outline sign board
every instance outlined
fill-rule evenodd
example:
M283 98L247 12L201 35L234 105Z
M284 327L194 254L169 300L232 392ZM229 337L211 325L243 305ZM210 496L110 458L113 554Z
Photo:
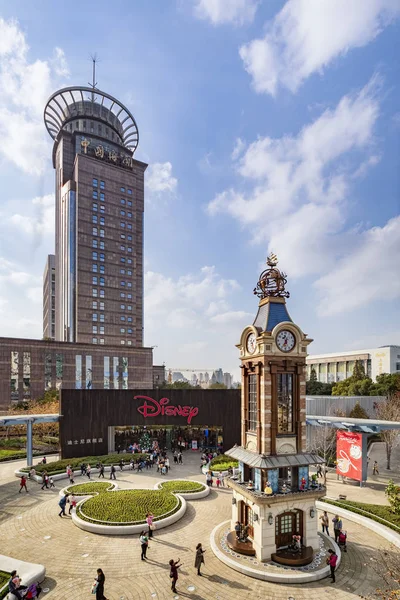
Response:
M338 475L360 481L366 480L367 476L367 466L366 461L367 457L366 438L363 434L359 433L344 431L337 431L337 443L336 454L337 464L336 471Z
M198 449L197 440L192 440L191 445L192 443L192 450L196 450Z

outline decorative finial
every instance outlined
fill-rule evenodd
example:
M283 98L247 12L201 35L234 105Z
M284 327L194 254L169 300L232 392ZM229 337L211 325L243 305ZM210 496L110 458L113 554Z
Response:
M98 62L98 58L96 52L95 54L90 56L90 57L92 61L92 83L88 82L88 85L93 88L93 93L92 91L91 98L91 99L93 103L96 99L94 95L94 89L95 91L97 85L96 78L96 63Z
M269 268L263 271L260 276L256 287L254 288L253 293L261 299L268 297L281 297L288 298L291 294L284 289L287 282L287 277L285 273L276 268L278 261L277 256L271 252L266 261Z

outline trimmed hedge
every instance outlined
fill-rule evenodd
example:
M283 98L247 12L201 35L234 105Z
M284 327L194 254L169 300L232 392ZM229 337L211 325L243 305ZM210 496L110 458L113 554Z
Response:
M102 462L104 466L117 465L122 458L127 465L131 457L135 458L135 462L138 458L147 458L148 454L115 454L99 456L89 456L80 458L64 459L42 465L34 465L37 474L41 474L45 469L49 475L65 473L67 465L71 465L73 470L79 470L82 462L87 465L90 464L93 468L97 463ZM29 468L25 468L21 470L23 471L29 472Z
M26 457L26 451L24 450L8 449L0 449L0 462L12 460L21 459Z
M326 503L343 508L360 515L371 519L394 530L396 533L400 533L400 515L392 513L389 506L372 504L368 504L352 501L343 500L339 501L333 500L326 498L322 498L321 500Z
M67 493L73 494L77 496L86 495L97 493L102 493L113 490L114 485L110 482L98 482L95 481L81 484L70 485L66 490Z
M222 471L227 470L230 468L237 468L239 464L238 461L224 454L213 458L207 466L213 471Z
M198 482L177 480L170 481L162 482L161 487L162 490L174 493L194 493L202 491L207 487L203 484Z
M99 524L108 525L120 524L122 526L142 523L146 524L146 513L153 513L155 522L164 517L167 513L170 515L178 511L181 505L181 501L173 493L160 490L145 490L121 490L96 496L85 501L77 510L77 515L83 520Z

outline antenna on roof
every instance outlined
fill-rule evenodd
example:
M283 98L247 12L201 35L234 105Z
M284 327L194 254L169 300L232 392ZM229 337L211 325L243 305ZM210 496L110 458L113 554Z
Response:
M98 58L96 52L94 55L90 55L90 57L92 61L92 83L88 82L88 86L92 87L93 91L91 95L92 102L96 101L95 100L94 91L95 90L97 85L96 78L96 63L98 62Z

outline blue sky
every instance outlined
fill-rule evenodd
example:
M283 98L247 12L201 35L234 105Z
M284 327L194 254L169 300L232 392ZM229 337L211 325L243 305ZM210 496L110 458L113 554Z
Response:
M252 292L269 250L278 253L280 267L288 273L289 311L293 319L315 340L309 350L314 354L400 342L399 309L400 284L399 149L400 120L398 52L400 4L399 0L287 0L166 0L82 3L71 1L66 8L46 0L33 3L0 1L0 305L0 336L41 337L41 278L46 256L54 247L54 177L51 162L51 146L41 118L46 97L61 86L87 83L91 77L90 53L99 54L98 87L121 99L136 116L141 140L135 157L148 162L145 219L145 343L157 346L154 359L171 367L221 368L238 373L236 343L244 326L251 323L258 304Z

